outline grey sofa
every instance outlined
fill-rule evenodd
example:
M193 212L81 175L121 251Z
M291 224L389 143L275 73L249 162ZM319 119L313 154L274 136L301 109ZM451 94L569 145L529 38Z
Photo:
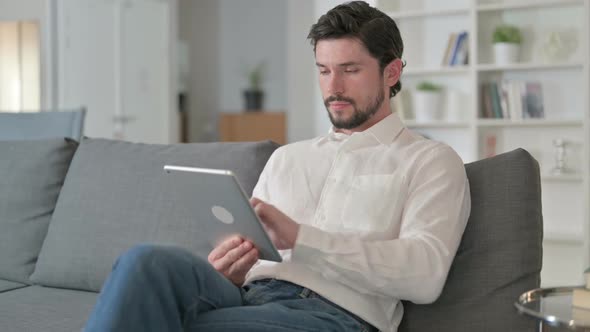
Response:
M0 112L0 141L9 140L19 140L42 139L57 137L67 137L79 141L82 136L84 124L86 116L86 108L82 108L73 110L47 111L34 112L14 113Z
M137 243L157 243L183 246L198 255L207 255L209 246L194 241L196 232L190 211L180 209L178 202L196 199L188 194L171 187L162 171L164 164L233 169L250 194L267 159L278 145L270 142L244 143L201 143L178 145L148 145L98 139L86 139L79 143L62 139L0 142L0 331L80 331L115 258L126 249ZM472 192L472 214L442 295L435 303L428 305L405 304L406 312L399 331L532 331L536 325L533 320L517 314L512 304L520 293L539 286L542 230L539 175L537 162L524 149L466 165Z

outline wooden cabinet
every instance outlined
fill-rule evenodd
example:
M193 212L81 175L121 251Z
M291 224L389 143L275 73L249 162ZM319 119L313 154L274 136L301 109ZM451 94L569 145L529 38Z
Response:
M220 141L230 142L245 141L250 141L271 140L282 145L286 143L286 116L284 112L262 112L230 113L220 113L219 126Z

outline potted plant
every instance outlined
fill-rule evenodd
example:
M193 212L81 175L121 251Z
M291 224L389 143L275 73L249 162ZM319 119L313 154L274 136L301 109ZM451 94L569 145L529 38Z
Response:
M247 74L248 81L249 83L248 88L244 91L245 107L246 111L255 111L263 109L264 93L261 87L265 72L265 62L261 62L252 68Z
M429 122L441 120L443 115L442 98L442 86L436 84L428 81L423 81L418 84L413 94L413 104L415 119L418 122Z
M518 60L522 38L519 28L509 25L500 25L493 31L493 38L495 61L496 64L501 65L516 63Z

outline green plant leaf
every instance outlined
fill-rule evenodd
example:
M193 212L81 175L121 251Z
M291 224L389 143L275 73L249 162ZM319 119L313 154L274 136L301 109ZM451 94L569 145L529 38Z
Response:
M522 36L518 27L509 25L500 25L495 28L493 35L493 43L509 43L520 44L522 40Z
M262 82L263 82L266 69L266 61L261 61L248 72L249 89L255 91L259 91L261 90Z
M442 89L442 86L436 84L428 81L421 81L416 87L417 90L422 91L430 91L434 92L439 91Z

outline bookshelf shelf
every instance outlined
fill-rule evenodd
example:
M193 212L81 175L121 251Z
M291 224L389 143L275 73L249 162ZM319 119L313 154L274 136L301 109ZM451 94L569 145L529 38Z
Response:
M386 13L391 17L395 19L413 19L433 17L441 17L454 16L465 15L469 14L469 8L460 8L456 9L434 10L417 10L395 11Z
M476 67L479 72L508 71L515 71L538 70L557 70L570 69L574 70L583 68L584 64L580 62L570 62L566 63L520 63L508 65L500 66L493 64L481 64Z
M405 125L410 128L458 128L456 129L465 128L469 128L470 125L469 122L445 122L447 121L431 122L425 123L421 122L417 122L413 120L404 120Z
M583 0L537 0L539 1L531 0L526 1L521 1L510 3L483 4L477 6L477 12L489 12L494 11L513 10L520 9L524 10L528 9L545 8L558 7L571 6L582 5L584 4Z
M399 11L389 13L397 22L404 39L404 58L412 67L405 67L401 78L403 89L392 101L393 108L406 116L407 127L429 138L443 142L454 148L466 164L487 156L522 148L531 153L543 171L554 168L556 155L559 150L555 145L558 140L567 141L564 154L568 165L572 165L579 173L563 176L542 175L542 203L546 235L543 243L546 248L542 274L543 285L570 284L580 276L566 271L582 271L590 265L590 148L590 0L453 0L448 2L399 0L377 0L378 5ZM495 27L504 24L513 25L521 29L522 39L518 63L503 65L495 64L492 37ZM441 113L448 116L444 120L418 124L409 117L419 109L419 95L414 93L424 80L444 87L440 103ZM466 63L465 58L469 64L445 67L442 63ZM449 122L451 119L464 119L460 122ZM468 38L459 38L466 31Z
M546 243L560 244L573 245L584 245L585 241L583 236L579 234L568 233L558 232L547 231L544 235L543 242Z
M583 126L583 120L561 120L539 119L524 119L520 120L502 119L478 119L477 126L482 127L557 127L579 127Z
M576 174L556 175L547 174L541 176L541 180L545 181L558 182L582 182L583 178L581 174Z
M448 67L428 68L405 68L403 72L404 75L420 76L423 75L437 75L460 74L466 74L470 72L469 66L446 66Z

